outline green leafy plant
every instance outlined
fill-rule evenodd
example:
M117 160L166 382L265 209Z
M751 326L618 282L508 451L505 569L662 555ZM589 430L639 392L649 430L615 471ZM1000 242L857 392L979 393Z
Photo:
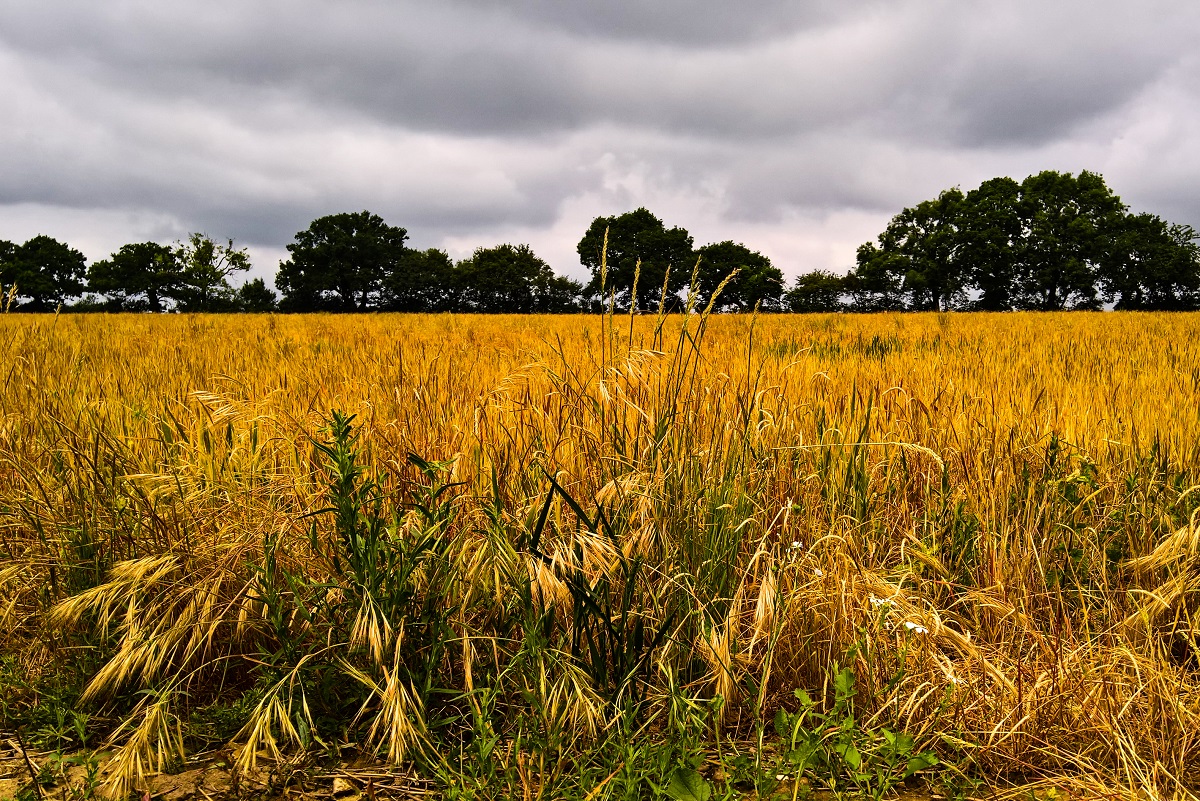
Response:
M781 775L791 772L798 780L805 771L811 770L820 775L835 793L852 788L866 798L881 799L903 781L938 764L938 759L932 751L919 751L915 740L910 735L883 727L865 728L855 714L855 674L851 668L842 668L834 678L834 703L828 711L819 712L815 701L801 688L793 693L800 706L794 713L780 708L775 717L775 728L782 741Z
M447 621L453 610L448 598L447 530L454 514L454 484L442 479L452 463L432 462L410 453L407 461L417 469L421 479L396 489L363 465L353 418L335 410L324 430L329 439L312 443L324 462L327 505L308 514L310 549L328 569L328 576L319 581L309 572L291 572L280 563L278 539L267 537L262 565L256 566L255 595L263 603L267 631L256 679L267 686L250 714L249 742L274 742L266 736L277 730L303 746L323 743L366 720L372 721L367 737L397 759L425 736L424 708L437 688L437 671L450 633Z
M713 793L712 787L697 770L689 767L680 767L675 770L665 788L666 795L674 801L709 801Z

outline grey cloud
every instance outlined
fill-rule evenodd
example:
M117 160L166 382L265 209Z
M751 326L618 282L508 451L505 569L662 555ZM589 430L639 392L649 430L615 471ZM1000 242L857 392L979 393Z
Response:
M43 58L67 59L117 85L172 97L184 91L218 104L230 96L267 101L281 93L348 115L413 129L466 134L495 133L530 136L612 122L714 137L776 137L874 117L889 131L923 138L957 136L963 144L1043 139L1128 98L1170 58L1173 48L1150 47L1144 36L1123 40L1106 30L1104 60L1087 59L1089 43L1079 36L1030 35L1035 49L1017 47L1007 38L977 32L996 16L929 3L852 6L860 15L837 17L819 3L812 12L801 4L763 3L737 17L771 30L771 39L746 41L723 13L681 13L684 4L553 4L553 13L538 0L511 7L487 0L472 5L404 3L254 5L211 3L186 15L167 16L159 5L139 7L144 15L121 14L102 4L81 4L73 10L71 28L51 32L31 11L1 16L8 41ZM699 20L730 35L692 46L669 39L670 27L653 21L658 19ZM663 36L653 42L596 36L608 18ZM804 26L811 16L826 21L826 27Z
M166 209L203 227L266 243L284 241L316 215L367 206L417 225L451 232L508 219L541 225L553 219L562 191L572 192L588 180L587 171L564 162L565 152L548 161L540 144L484 138L447 141L425 135L388 129L360 119L345 120L298 104L253 110L242 104L209 105L185 96L174 100L150 99L92 79L61 65L46 64L42 70L11 70L4 97L20 123L0 129L0 160L6 161L0 180L0 203L31 202L77 207L100 203L109 207ZM70 105L57 99L76 91Z
M1189 160L1200 133L1186 121L1196 100L1195 75L1180 72L1200 28L1200 9L1190 2L1019 2L985 5L929 0L843 3L764 0L726 6L676 0L657 2L518 0L213 2L201 3L50 1L0 6L0 105L13 114L0 131L0 203L161 212L180 225L277 249L317 214L368 208L407 228L422 243L467 239L475 232L553 230L568 203L573 214L618 212L660 198L661 216L688 226L684 213L707 215L705 225L784 224L798 212L812 219L850 211L883 216L945 187L1072 162L1127 178L1140 202L1161 202L1200 223L1186 176L1200 176L1200 166ZM1114 158L1118 136L1177 153L1175 173L1147 158ZM1177 144L1137 125L1152 114L1174 114Z
M1109 5L1100 15L1073 4L1046 4L1034 23L1009 5L997 4L973 19L960 19L954 40L960 49L939 78L944 85L942 118L955 143L968 146L1035 145L1067 136L1074 127L1126 105L1189 52L1200 29L1200 14L1192 11L1176 15L1168 22L1154 14L1156 3Z
M735 4L708 4L702 7L693 0L659 0L655 2L615 2L604 0L568 3L551 0L467 0L464 5L500 12L589 38L608 38L661 43L710 45L734 42L756 42L780 37L796 30L823 26L855 12L861 12L876 3L817 0L803 3L786 0L749 0Z

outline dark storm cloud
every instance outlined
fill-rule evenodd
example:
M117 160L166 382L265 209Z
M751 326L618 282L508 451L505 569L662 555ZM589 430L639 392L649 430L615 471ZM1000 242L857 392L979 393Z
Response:
M290 3L275 15L259 6L209 4L189 14L165 14L158 6L132 16L124 7L82 2L71 11L69 27L47 31L42 15L32 11L3 18L6 39L29 58L68 64L117 90L174 97L182 90L213 103L269 100L283 95L318 104L336 114L350 114L415 129L474 134L504 132L543 134L606 121L685 131L769 135L846 113L868 93L886 90L869 76L840 75L849 93L830 85L827 72L856 42L810 30L774 27L775 38L765 43L725 42L690 48L673 41L674 30L659 41L588 36L493 4L455 5ZM862 62L865 72L895 69L874 56ZM657 30L635 26L643 37ZM790 41L793 33L811 41Z
M1152 207L1156 199L1189 216L1198 213L1189 188L1198 179L1195 72L1188 64L1200 16L1192 2L1024 2L978 4L932 0L795 3L771 0L714 6L688 0L655 2L500 0L161 3L52 1L0 6L0 103L12 116L0 130L0 206L44 209L137 211L161 230L164 221L277 249L317 214L368 207L405 226L424 243L522 235L570 257L569 227L643 202L678 224L709 229L788 225L788 220L839 220L838 242L850 235L844 215L877 219L948 186L1047 168L1104 170L1118 193L1126 176L1136 204ZM1175 153L1172 170L1155 165L1150 153ZM770 229L773 241L787 241L787 231Z
M703 136L773 137L874 115L891 128L924 136L963 133L969 139L1031 141L1049 136L1125 100L1172 57L1172 49L1147 39L1162 33L1144 25L1120 26L1068 25L1052 14L1047 29L1012 30L1003 13L929 4L843 4L840 18L823 8L805 13L790 10L798 4L760 4L761 10L682 14L680 0L647 10L639 4L504 4L482 0L467 4L362 3L205 4L185 13L163 7L78 3L63 26L47 27L43 12L7 13L4 37L31 58L68 63L115 88L175 97L183 90L211 103L263 102L282 95L388 124L451 133L536 135L610 121Z

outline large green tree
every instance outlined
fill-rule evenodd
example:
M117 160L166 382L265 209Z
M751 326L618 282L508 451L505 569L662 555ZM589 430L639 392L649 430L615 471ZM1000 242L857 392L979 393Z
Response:
M426 250L408 249L383 279L383 294L382 307L390 311L411 312L434 312L453 311L457 309L460 289L458 276L453 262L447 253L439 249L431 248Z
M977 188L967 193L960 223L961 248L959 254L965 274L979 295L974 308L991 311L1005 311L1013 308L1016 295L1015 286L1020 248L1024 240L1025 227L1019 208L1021 185L1011 178L999 177L984 182Z
M888 250L875 243L867 242L858 248L856 254L856 267L843 280L843 288L852 298L850 309L859 312L871 312L897 310L904 308L903 280L908 262L903 255Z
M1145 213L1126 217L1113 235L1109 262L1101 277L1101 288L1106 301L1114 303L1116 309L1143 310L1192 310L1200 307L1200 246L1196 230L1190 226L1168 223L1156 215Z
M83 280L87 270L86 259L82 253L49 236L38 235L19 246L9 242L0 242L0 284L7 292L15 283L17 307L23 311L41 312L54 310L58 305L80 295L84 290Z
M277 307L277 294L267 286L262 278L256 278L241 285L236 291L234 299L236 311L255 313L263 313L275 311Z
M902 296L907 308L922 310L947 310L964 301L967 277L962 258L961 221L965 198L961 190L954 188L942 192L936 199L922 202L897 214L879 236L878 245L859 248L857 272L861 282L885 289L884 294Z
M1020 308L1046 310L1100 307L1099 284L1103 270L1114 267L1111 256L1113 236L1122 223L1125 206L1109 189L1100 175L1085 171L1075 175L1045 170L1022 181L1018 209L1024 229L1022 239L1016 249L1016 305Z
M557 313L575 310L582 287L576 282L555 275L549 266L526 245L503 244L492 248L480 248L456 267L460 308L465 311L493 313Z
M251 267L246 249L234 247L233 239L222 245L203 234L193 232L186 242L180 244L174 249L175 260L181 272L179 285L174 291L178 310L188 312L220 312L234 310L237 305L236 292L229 283L229 279L233 274L247 272Z
M697 308L706 308L717 289L728 276L733 275L712 304L715 311L752 311L757 305L767 312L781 310L784 279L781 271L773 266L769 258L739 243L725 241L704 246L699 249L699 266L697 272Z
M693 239L684 228L666 228L661 220L643 207L621 215L595 218L577 247L581 262L591 270L592 277L584 293L607 304L610 293L615 293L616 306L627 310L632 303L638 309L653 310L660 304L665 283L668 307L677 293L690 279L696 257L693 251ZM631 296L637 275L636 299ZM605 261L605 239L607 231L607 257Z
M786 293L785 300L786 307L792 312L801 313L835 312L844 310L843 296L847 291L846 277L827 271L818 270L798 276L792 288Z
M940 309L963 306L973 296L971 307L986 310L1033 310L1094 309L1109 301L1119 308L1183 309L1199 305L1196 233L1191 228L1170 224L1152 215L1131 215L1099 174L1043 171L1018 183L1010 178L991 179L965 195L954 189L897 215L878 239L859 248L856 270L846 278L846 289L855 297L854 309L871 310L902 307Z
M153 242L125 244L108 259L93 263L87 273L89 290L104 295L108 301L108 307L115 311L142 311L161 312L167 309L167 302L177 296L183 285L183 273L174 248Z
M292 258L280 264L275 284L283 294L281 308L292 311L361 311L377 308L382 299L384 278L397 269L406 252L407 229L389 225L379 216L367 211L324 216L313 221L307 229L296 234L295 241L287 246Z

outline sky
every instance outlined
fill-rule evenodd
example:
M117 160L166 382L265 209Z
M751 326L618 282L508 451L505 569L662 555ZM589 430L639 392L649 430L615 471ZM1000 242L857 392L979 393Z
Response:
M951 186L972 189L985 179L1051 170L1099 172L1130 207L1200 228L1200 4L1192 0L943 0L706 0L328 0L0 0L0 238L19 242L41 233L66 241L95 261L128 242L181 240L194 230L249 248L256 275L272 279L288 243L317 216L367 209L408 230L412 247L442 247L456 258L502 242L527 243L560 274L587 278L574 248L593 218L646 206L668 225L687 228L698 245L731 239L769 256L788 278L817 269L846 272L859 245L877 236L892 215Z

